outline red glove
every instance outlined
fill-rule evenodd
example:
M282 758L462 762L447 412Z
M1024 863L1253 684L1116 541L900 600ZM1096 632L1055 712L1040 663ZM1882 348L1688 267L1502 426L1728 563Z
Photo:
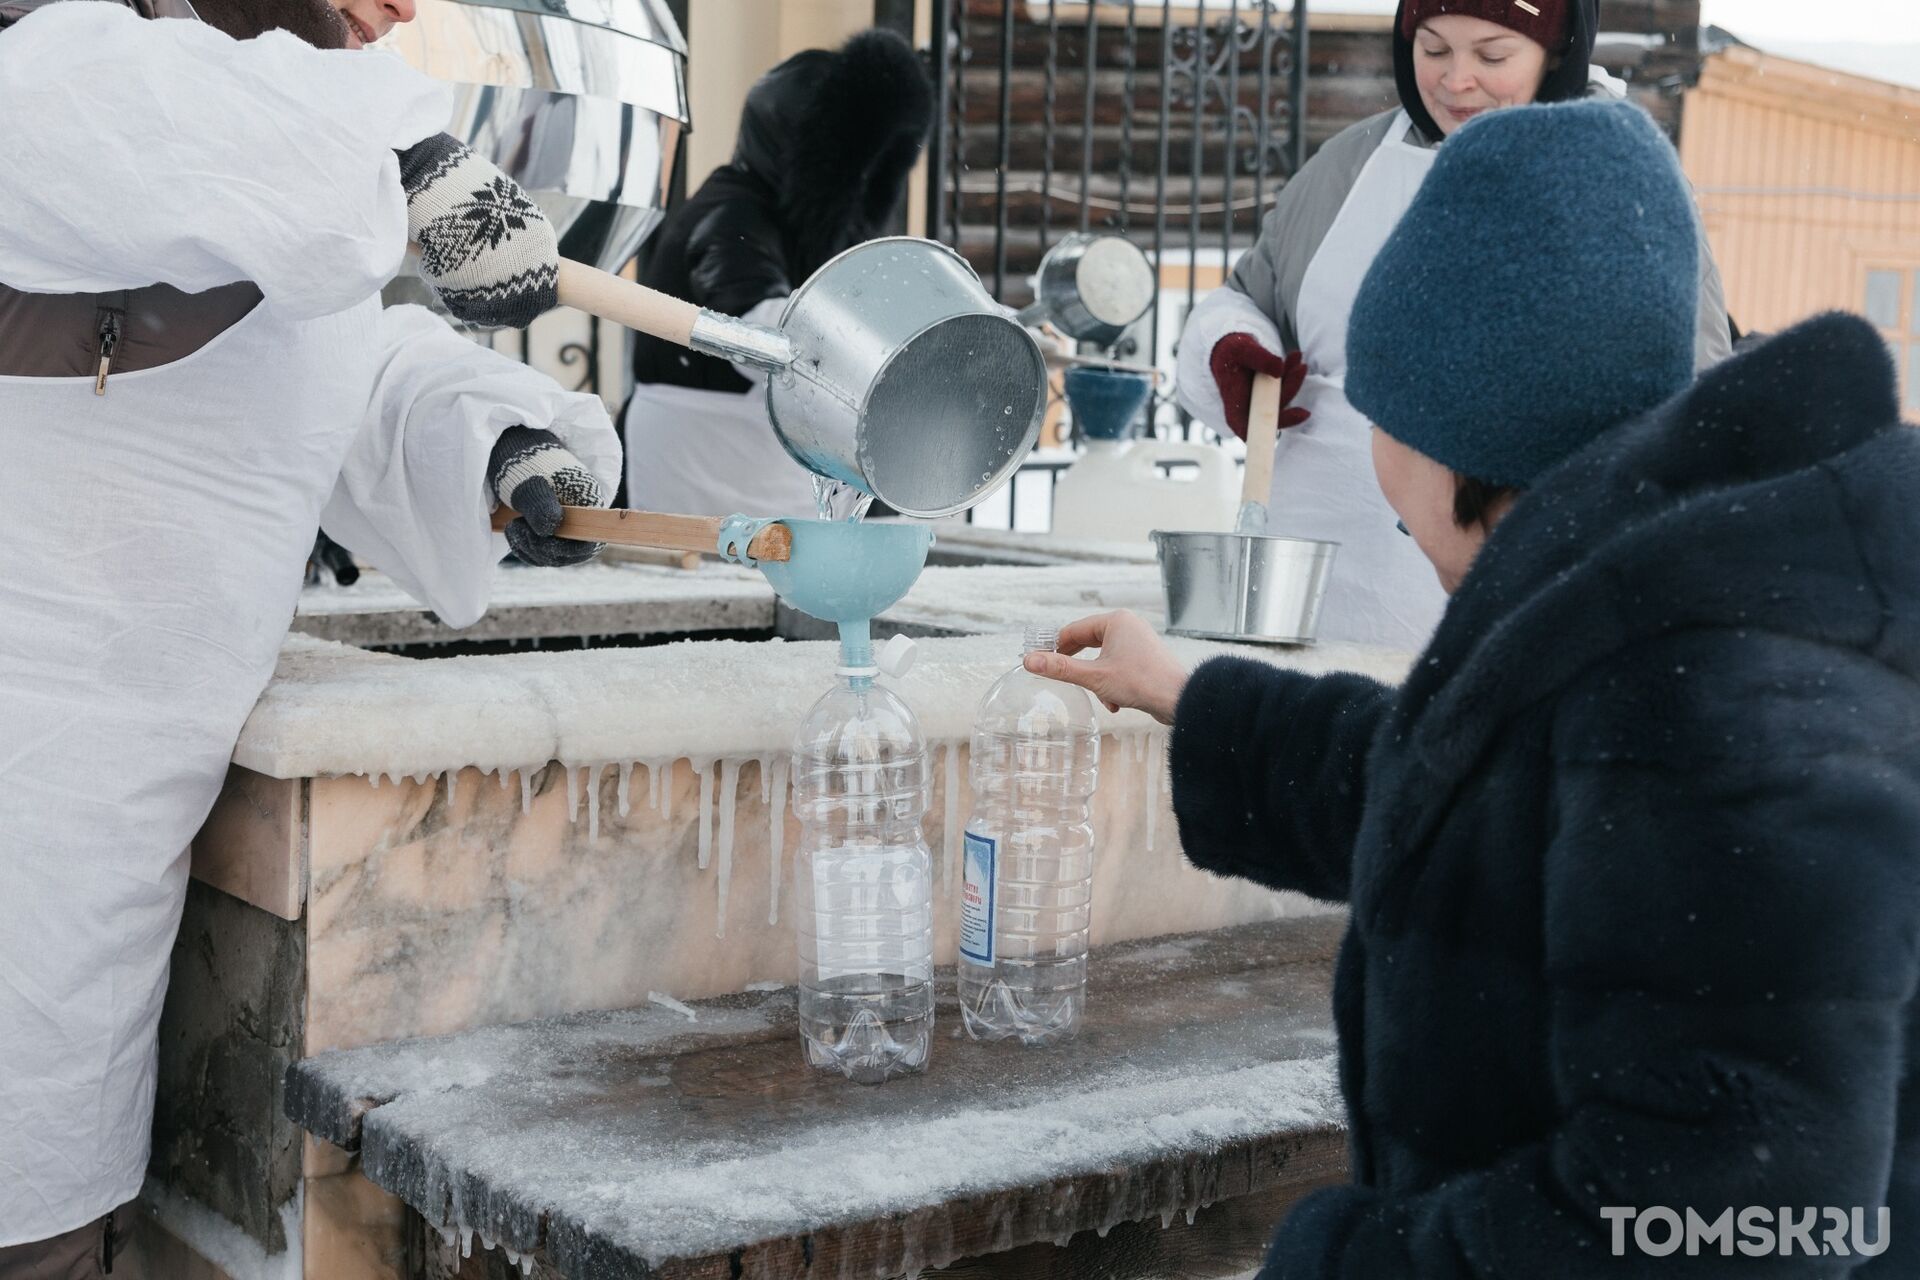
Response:
M1299 351L1282 356L1269 351L1251 334L1236 332L1219 339L1209 355L1209 367L1220 393L1227 426L1241 439L1245 441L1254 376L1262 373L1282 379L1280 429L1296 426L1310 418L1310 411L1290 406L1303 384L1308 371L1304 357Z

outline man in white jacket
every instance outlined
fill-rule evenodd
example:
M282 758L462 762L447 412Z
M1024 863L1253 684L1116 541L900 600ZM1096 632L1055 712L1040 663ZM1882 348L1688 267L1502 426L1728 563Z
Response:
M30 307L82 306L88 322L77 342L0 342L0 699L0 1275L90 1276L112 1266L112 1213L136 1197L148 1154L158 1017L188 872L185 849L217 796L240 727L275 667L317 525L396 579L454 627L479 617L505 544L488 526L498 500L539 519L516 522L515 549L556 563L591 551L552 536L558 501L597 502L618 480L620 447L601 404L473 343L421 308L381 309L377 290L398 270L410 239L422 246L443 295L476 313L551 303L552 231L513 184L439 135L452 108L448 92L386 53L317 49L280 30L240 41L198 20L150 19L114 3L46 4L0 31L0 330Z

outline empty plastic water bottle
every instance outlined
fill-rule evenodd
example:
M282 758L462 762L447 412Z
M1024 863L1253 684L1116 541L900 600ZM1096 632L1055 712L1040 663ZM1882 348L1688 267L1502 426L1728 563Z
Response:
M929 755L915 715L895 694L875 682L870 650L861 643L844 652L838 684L816 703L796 737L793 752L794 805L803 833L795 864L795 919L799 964L799 1015L808 1063L867 1084L926 1069L935 1010L932 983L931 859L921 823L931 801Z
M995 682L979 708L971 743L972 814L966 826L959 945L959 995L966 1028L975 1039L1018 1038L1030 1046L1065 1039L1077 1032L1084 1007L1094 841L1089 806L1096 785L1099 741L1093 700L1086 691L1014 668ZM1024 635L1024 652L1054 650L1057 631L1029 626Z

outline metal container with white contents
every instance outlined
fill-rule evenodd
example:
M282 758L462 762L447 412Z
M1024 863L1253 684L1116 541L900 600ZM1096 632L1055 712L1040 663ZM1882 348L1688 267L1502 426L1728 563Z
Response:
M1315 640L1320 607L1338 547L1338 543L1297 538L1218 533L1156 531L1151 534L1160 558L1170 634L1217 640L1285 644L1309 644Z
M767 390L768 409L776 434L794 459L817 474L860 488L905 515L927 518L949 515L971 506L1020 466L1038 437L1046 401L1046 374L1042 353L1032 336L997 306L967 262L946 246L905 236L864 242L824 264L788 301L779 326L792 351L791 361L770 374ZM704 331L696 327L693 345L701 346Z

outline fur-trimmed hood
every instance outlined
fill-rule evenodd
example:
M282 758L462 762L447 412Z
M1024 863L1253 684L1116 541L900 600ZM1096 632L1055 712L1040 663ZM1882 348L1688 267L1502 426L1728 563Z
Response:
M837 51L806 50L771 69L751 88L745 103L732 165L760 180L775 192L781 224L796 258L796 283L843 249L878 235L900 202L932 122L933 98L929 77L912 48L895 33L877 28L855 36Z

